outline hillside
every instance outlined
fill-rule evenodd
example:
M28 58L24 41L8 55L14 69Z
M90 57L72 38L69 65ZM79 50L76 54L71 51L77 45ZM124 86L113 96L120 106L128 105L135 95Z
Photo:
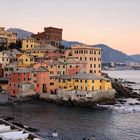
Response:
M134 61L133 58L132 58L126 54L120 51L113 49L106 45L102 44L97 44L99 45L92 45L92 47L95 47L102 48L102 60L105 62L112 62L110 61L115 62L123 62L130 61ZM63 41L63 45L67 46L65 47L70 47L71 45L82 44L82 43L74 41Z
M20 39L27 37L25 36L32 37L30 36L34 33L28 31L16 28L10 28L6 30L8 31L17 33L17 38Z
M126 54L122 52L111 48L106 45L102 44L97 44L99 45L93 45L93 47L94 47L102 48L102 58L104 62L111 62L109 61L116 62L123 62L130 61L134 61L131 57Z
M138 62L140 62L140 54L135 54L137 55L130 55L131 58Z
M113 49L110 47L106 45L102 44L97 44L99 45L91 45L94 47L102 48L102 60L105 62L123 62L130 61L134 61L135 58L139 59L139 57L137 56L129 56L126 54L120 51ZM25 37L27 36L30 37L33 33L28 31L16 28L9 28L8 31L15 32L17 33L19 39L20 37L20 39ZM63 40L63 45L68 48L72 45L81 44L83 44L77 41L67 41Z

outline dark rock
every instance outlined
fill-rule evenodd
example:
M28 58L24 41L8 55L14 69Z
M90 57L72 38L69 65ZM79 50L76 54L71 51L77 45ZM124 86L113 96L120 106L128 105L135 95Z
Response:
M135 105L140 105L140 103L135 103Z
M131 105L132 106L136 104L130 103L129 103L129 105Z

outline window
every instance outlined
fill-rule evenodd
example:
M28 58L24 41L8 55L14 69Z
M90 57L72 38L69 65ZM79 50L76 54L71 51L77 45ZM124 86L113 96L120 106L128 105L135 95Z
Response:
M25 60L28 61L28 59Z
M99 67L100 69L100 65L99 63Z
M87 57L85 57L85 62L87 59Z
M94 68L96 68L96 64L94 64Z
M70 65L69 68L72 68L72 65Z
M76 65L76 68L78 68L78 65Z
M92 83L94 83L94 80L92 80Z
M82 57L80 57L81 62L82 61Z
M60 68L60 65L58 65L58 68Z
M25 46L28 48L28 45Z
M90 50L90 54L93 54L93 51Z
M93 70L90 70L90 73L93 73Z
M96 61L96 57L94 57L94 61Z
M82 83L82 80L79 81Z
M94 70L94 73L96 73L96 70Z
M92 92L94 90L94 86L92 86Z
M88 54L88 51L86 50L84 50L84 54Z
M87 80L85 80L85 83L87 83Z
M94 51L94 54L96 54L96 51Z
M92 68L92 64L90 64L90 68Z
M54 83L52 82L50 82L50 85L54 85Z
M65 65L63 65L63 68L65 68Z
M90 57L90 61L93 61L93 57Z

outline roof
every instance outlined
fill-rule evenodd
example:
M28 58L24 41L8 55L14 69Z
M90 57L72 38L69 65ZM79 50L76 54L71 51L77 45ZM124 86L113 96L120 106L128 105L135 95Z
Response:
M13 72L16 73L27 73L32 72L33 68L17 68L17 70Z
M27 50L27 52L30 51L41 51L42 50L52 52L59 49L56 49L58 48L51 46L53 45L47 44L40 44L42 45L37 45L39 46L35 47L32 49Z
M34 85L30 82L21 82L18 84L23 85Z
M33 70L33 72L48 72L48 69L42 66L41 66L37 69Z
M5 66L5 68L16 68L18 64L15 62L16 63L11 63Z
M77 74L73 75L75 76L67 75L63 75L58 78L62 79L66 79L64 80L69 79L76 79L89 80L109 80L109 79L102 77L104 76L99 76L95 74L85 73L79 73Z
M82 44L77 44L79 45L74 45L70 48L73 49L90 49L97 50L101 50L101 48L91 47L93 46Z
M70 75L61 75L57 78L67 80L72 79L72 76Z
M14 57L9 51L5 50L0 52L3 53L7 55L9 59L13 59Z
M75 77L72 78L76 79L80 79L91 80L99 80L106 79L102 76L99 76L95 74L87 73L79 73L73 76Z
M10 58L15 58L17 54L22 54L19 50L15 49L11 49L13 50L5 50L1 52L4 53Z

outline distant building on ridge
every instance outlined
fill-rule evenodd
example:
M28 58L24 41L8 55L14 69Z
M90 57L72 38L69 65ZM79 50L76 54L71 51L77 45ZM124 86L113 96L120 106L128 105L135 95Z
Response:
M46 43L53 45L53 46L58 47L62 45L62 33L63 29L51 27L45 27L44 30L45 31L37 34L35 34L31 36L40 42L38 43L43 43L41 42Z

